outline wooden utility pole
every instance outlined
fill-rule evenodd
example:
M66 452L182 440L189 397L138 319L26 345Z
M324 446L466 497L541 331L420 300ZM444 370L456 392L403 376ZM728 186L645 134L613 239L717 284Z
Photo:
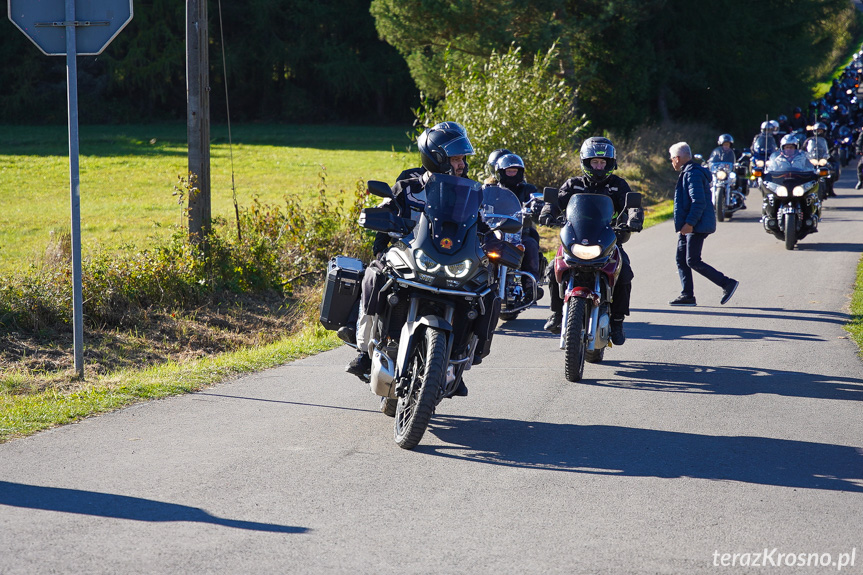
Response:
M190 239L197 244L204 241L211 228L210 155L209 77L207 0L187 0L186 33L186 55L188 159L188 167L191 186L198 190L189 192L189 229Z

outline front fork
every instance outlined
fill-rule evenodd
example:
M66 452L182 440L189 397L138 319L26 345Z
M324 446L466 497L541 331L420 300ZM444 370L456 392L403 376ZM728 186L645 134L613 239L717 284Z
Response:
M574 278L570 275L564 300L561 325L561 333L559 344L560 349L565 349L568 317L568 307L569 301L573 298L579 298L586 299L591 305L591 312L590 319L587 331L587 342L586 351L592 351L596 349L600 318L599 316L601 299L599 295L601 288L599 274L596 274L595 285L593 290L580 286L576 286Z

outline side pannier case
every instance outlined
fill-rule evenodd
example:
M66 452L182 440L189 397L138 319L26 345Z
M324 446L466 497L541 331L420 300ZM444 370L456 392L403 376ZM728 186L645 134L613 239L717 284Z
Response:
M328 265L327 276L320 311L320 322L328 330L335 330L348 324L352 311L360 296L362 279L364 274L364 266L361 260L344 256L336 256L331 259ZM356 322L356 314L352 319Z

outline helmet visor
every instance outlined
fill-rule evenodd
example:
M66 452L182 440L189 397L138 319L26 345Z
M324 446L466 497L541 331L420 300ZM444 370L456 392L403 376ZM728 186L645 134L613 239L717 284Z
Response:
M448 157L451 158L455 156L466 155L472 155L475 153L472 144L466 136L461 136L443 144L441 146Z

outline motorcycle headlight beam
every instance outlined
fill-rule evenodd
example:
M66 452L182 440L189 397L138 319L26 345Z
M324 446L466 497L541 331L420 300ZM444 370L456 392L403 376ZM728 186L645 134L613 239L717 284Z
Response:
M586 246L578 244L572 244L570 247L570 251L577 259L588 260L594 259L600 256L602 252L601 246L597 245L590 245Z
M721 181L726 179L729 175L723 170L717 170L715 173L717 179Z

